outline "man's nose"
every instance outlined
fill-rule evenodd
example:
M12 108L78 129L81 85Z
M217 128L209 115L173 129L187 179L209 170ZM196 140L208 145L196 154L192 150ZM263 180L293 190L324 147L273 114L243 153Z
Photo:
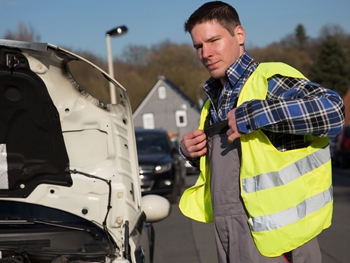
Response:
M202 57L206 59L210 57L211 57L212 53L212 51L209 45L203 45L202 50Z

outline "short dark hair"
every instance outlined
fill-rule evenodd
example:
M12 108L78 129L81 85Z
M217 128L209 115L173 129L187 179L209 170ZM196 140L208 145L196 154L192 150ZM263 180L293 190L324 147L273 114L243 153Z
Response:
M213 2L208 2L204 4L200 7L194 12L192 14L186 22L185 21L184 28L185 32L191 33L192 29L198 24L206 22L215 20L222 26L228 30L231 35L234 35L234 31L237 26L241 25L239 17L237 11L230 5L226 3L219 1L211 1Z

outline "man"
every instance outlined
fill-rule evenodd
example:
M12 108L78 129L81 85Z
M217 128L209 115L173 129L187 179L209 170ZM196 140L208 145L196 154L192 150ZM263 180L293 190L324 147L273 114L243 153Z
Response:
M199 128L184 135L180 147L181 154L194 165L200 166L201 173L195 185L185 191L180 201L180 209L185 215L202 222L214 222L214 227L219 263L226 262L255 263L266 262L321 263L321 255L316 236L325 228L330 226L332 211L332 192L330 159L327 136L337 136L344 124L344 105L338 94L306 79L300 72L282 63L257 63L244 48L246 36L236 11L231 5L218 1L205 3L192 14L185 24L185 31L190 33L194 47L201 62L212 76L203 86L208 98L203 107Z

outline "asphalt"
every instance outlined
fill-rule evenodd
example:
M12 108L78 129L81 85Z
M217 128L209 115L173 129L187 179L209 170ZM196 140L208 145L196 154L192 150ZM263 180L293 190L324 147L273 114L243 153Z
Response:
M172 204L172 214L165 220L154 224L156 232L155 256L154 263L217 263L217 258L214 237L213 226L211 223L207 224L194 221L184 216L179 209L177 204ZM350 168L345 170L341 169L335 169L333 178L334 192L334 212L332 226L322 232L318 238L323 258L322 263L346 263L350 262L350 250L349 246L350 236L350 226L348 218L350 217ZM193 185L198 177L194 176L187 176L186 181L186 187Z

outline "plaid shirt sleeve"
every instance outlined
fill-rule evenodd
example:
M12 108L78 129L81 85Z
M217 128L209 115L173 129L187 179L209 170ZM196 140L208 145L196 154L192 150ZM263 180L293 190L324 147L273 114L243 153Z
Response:
M242 133L248 133L261 128L274 133L284 133L302 135L310 134L322 137L327 136L332 137L338 135L345 123L344 106L342 99L336 92L324 88L318 84L309 81L304 79L298 79L276 75L272 78L268 80L268 91L266 100L254 100L246 102L236 108L236 116L238 129Z

